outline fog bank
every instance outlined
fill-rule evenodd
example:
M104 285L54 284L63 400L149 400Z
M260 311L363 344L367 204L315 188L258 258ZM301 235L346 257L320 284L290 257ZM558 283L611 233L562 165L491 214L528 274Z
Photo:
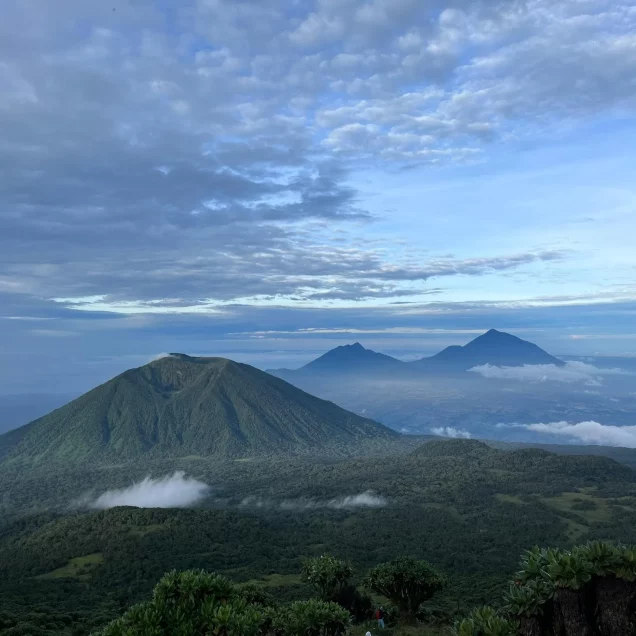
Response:
M90 508L101 509L106 509L118 506L132 506L146 508L169 508L186 507L196 504L207 496L209 492L209 486L204 483L193 478L186 477L184 471L176 471L174 474L155 479L148 477L126 488L115 490L106 491L89 504Z

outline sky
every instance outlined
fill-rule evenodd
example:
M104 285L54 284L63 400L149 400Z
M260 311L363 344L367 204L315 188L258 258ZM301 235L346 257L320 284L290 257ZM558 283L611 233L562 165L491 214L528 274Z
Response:
M83 0L24 0L4 5L0 31L0 393L82 391L165 351L220 355L263 367L298 366L334 346L354 341L407 360L430 354L450 344L462 344L492 327L524 337L558 355L636 355L636 1L579 0L127 0L88 3Z

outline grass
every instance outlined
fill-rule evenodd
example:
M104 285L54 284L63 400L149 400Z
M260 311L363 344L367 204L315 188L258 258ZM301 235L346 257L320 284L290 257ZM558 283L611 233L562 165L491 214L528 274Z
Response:
M143 537L149 534L151 534L160 530L163 528L163 524L150 524L144 526L134 525L128 526L130 534L134 536Z
M497 493L495 496L496 499L502 502L509 503L517 505L527 505L527 503L522 500L519 496L515 496Z
M94 569L103 563L104 559L102 553L94 553L85 556L73 558L64 566L53 571L36 577L37 579L46 580L66 578L72 578L84 581L90 579Z
M566 492L557 497L543 498L540 501L557 510L575 514L581 517L588 523L594 523L607 521L611 519L611 513L606 499L595 497L584 492ZM586 510L580 510L575 507L576 503L589 502L595 507Z
M281 574L275 573L263 577L259 579L254 579L249 582L256 583L265 587L280 587L294 585L301 585L301 578L299 574Z

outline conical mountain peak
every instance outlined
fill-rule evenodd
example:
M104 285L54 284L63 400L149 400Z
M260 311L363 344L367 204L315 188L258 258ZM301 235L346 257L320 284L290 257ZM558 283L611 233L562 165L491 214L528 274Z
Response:
M495 366L515 366L549 364L559 366L565 364L560 360L552 356L533 343L524 340L506 332L491 329L463 346L452 346L429 358L425 358L415 363L423 367L436 368L457 371L464 371L474 367L488 364Z
M192 456L213 456L222 458L274 454L347 454L376 439L393 438L397 434L381 425L311 395L275 377L253 367L223 358L209 358L174 355L125 372L48 415L0 437L0 461L27 464L38 462L61 464Z

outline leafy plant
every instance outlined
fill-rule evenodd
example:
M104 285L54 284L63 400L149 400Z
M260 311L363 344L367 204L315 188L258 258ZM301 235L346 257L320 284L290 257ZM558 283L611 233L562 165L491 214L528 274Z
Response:
M402 557L390 562L379 565L370 572L367 578L367 586L377 593L389 598L399 609L403 618L407 621L414 621L417 612L421 604L429 599L446 585L446 577L427 562L406 557Z
M542 579L546 578L547 574L547 568L554 551L547 549L541 549L537 545L523 554L520 564L520 569L516 575L516 579L520 582Z
M523 616L527 617L536 615L541 613L543 606L554 594L554 588L550 581L541 579L536 579L520 585L512 583L504 597L504 608L507 613L517 617Z
M304 559L301 572L303 580L311 584L316 590L323 601L331 601L342 589L346 587L353 574L353 568L347 561L341 560L333 556L325 554L319 557Z
M619 549L607 542L595 541L577 547L572 550L573 554L589 563L593 574L597 576L604 576L615 573L621 562L621 553Z
M547 573L550 580L555 587L566 588L577 590L583 586L592 579L593 568L589 561L580 554L560 551L555 551L548 555Z
M475 610L466 618L456 624L452 632L453 636L516 636L518 632L516 624L509 620L499 615L495 610L490 607L484 607Z
M128 610L122 617L112 622L101 632L101 636L130 636L134 634L143 634L147 636L160 636L167 633L176 636L197 636L202 633L211 636L257 636L263 619L261 614L255 607L239 596L235 587L224 577L202 571L190 571L178 572L172 571L164 576L155 588L151 601L137 605Z
M279 611L272 622L272 631L279 636L342 636L349 631L350 616L347 610L334 603L312 599L307 601L297 601Z
M636 546L621 546L618 548L619 556L619 561L614 573L617 577L632 582L636 581Z

